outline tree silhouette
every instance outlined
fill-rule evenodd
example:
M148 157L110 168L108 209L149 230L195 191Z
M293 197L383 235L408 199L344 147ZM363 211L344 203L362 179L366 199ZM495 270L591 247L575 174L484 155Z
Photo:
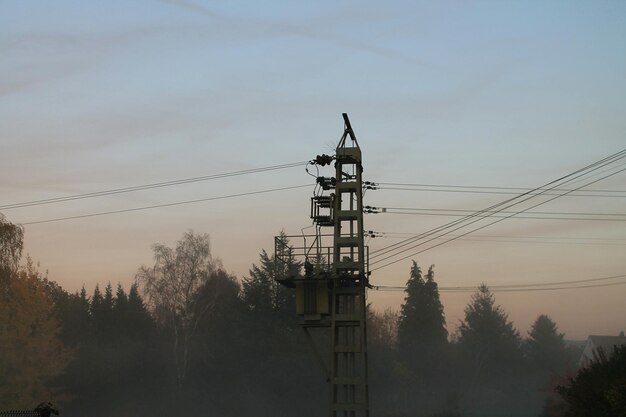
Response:
M210 304L198 305L197 292L207 281L213 272L219 269L219 261L213 259L211 254L209 236L205 234L195 234L189 230L177 243L174 249L161 244L153 245L155 263L153 267L141 267L136 276L137 282L141 284L154 314L158 321L170 331L172 336L172 350L176 371L176 380L179 392L182 392L188 367L188 361L189 349L199 321L208 310L214 306Z
M42 399L51 398L55 391L50 384L54 378L61 374L72 359L74 353L65 346L60 337L60 326L55 314L54 305L46 290L46 282L29 258L27 265L18 271L13 271L0 282L0 409L31 407Z
M23 248L23 242L24 232L23 227L13 224L6 220L4 216L0 212L0 278L7 273L17 269Z
M445 366L447 362L448 344L443 307L440 301L437 283L434 279L434 265L429 268L425 277L422 273L421 269L414 260L410 270L410 275L406 285L404 302L401 307L398 325L398 356L401 367L397 368L397 373L402 383L399 390L406 412L420 404L424 412L432 411L435 404L443 401L435 392L440 392L445 383Z
M534 367L542 373L556 373L564 371L566 366L567 356L566 347L563 339L564 333L558 333L556 323L547 316L542 314L537 317L529 332L529 336L525 342L525 352L529 360Z
M562 417L621 417L626 416L626 345L615 346L613 351L608 353L600 350L590 365L579 370L575 377L569 379L567 384L556 388L565 403L565 412Z
M518 351L521 341L520 335L514 327L512 322L508 320L508 316L501 307L495 305L495 298L486 285L482 284L472 296L471 301L465 309L465 318L460 324L458 331L458 341L461 346L465 347L467 351L475 357L507 358L513 353Z
M398 327L398 349L401 357L408 362L410 366L422 370L431 366L435 357L440 357L442 350L447 343L447 333L443 308L439 298L438 286L434 279L434 266L429 267L427 275L423 277L422 272L417 263L413 261L408 282L405 291L406 295L401 309Z
M285 263L277 263L275 255L270 256L264 249L259 255L260 265L253 264L248 277L243 279L242 294L243 301L250 310L262 315L274 312L282 313L286 317L291 318L295 312L295 303L294 292L275 281L278 275L296 276L300 274L302 263L294 259L291 255L291 248L286 235L282 231L279 238L282 242L279 246L283 252L281 258Z

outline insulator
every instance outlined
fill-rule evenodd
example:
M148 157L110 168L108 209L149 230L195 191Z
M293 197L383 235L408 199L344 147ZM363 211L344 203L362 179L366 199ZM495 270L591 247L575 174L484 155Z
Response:
M334 158L335 157L324 154L320 155L317 155L314 161L312 161L316 164L321 166L330 165Z
M323 190L329 190L335 187L336 181L337 180L333 177L317 177L316 182L321 186Z

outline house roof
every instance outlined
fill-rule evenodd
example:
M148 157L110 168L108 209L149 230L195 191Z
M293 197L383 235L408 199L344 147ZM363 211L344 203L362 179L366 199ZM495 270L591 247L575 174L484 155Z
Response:
M618 336L596 335L590 335L588 338L578 363L582 367L587 366L592 360L598 351L602 351L607 355L612 355L614 346L618 346L626 343L626 337L622 331Z
M623 344L626 344L626 336L621 334L618 336L592 335L589 336L589 340L593 343L593 348L602 348L606 353L610 353L613 347Z

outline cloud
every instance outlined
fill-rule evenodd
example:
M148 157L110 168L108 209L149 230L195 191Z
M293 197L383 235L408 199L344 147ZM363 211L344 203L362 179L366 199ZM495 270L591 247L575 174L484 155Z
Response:
M431 63L411 57L407 57L396 50L360 40L347 37L336 33L336 27L340 25L344 26L349 23L349 19L357 15L347 15L311 17L306 21L296 21L292 23L261 18L231 16L219 13L199 3L186 0L158 0L161 2L176 6L212 19L214 24L218 24L234 38L257 39L264 37L271 38L285 36L290 36L329 42L334 45L355 51L366 52L386 58L409 62L428 67L434 67ZM365 18L362 14L358 18ZM361 37L363 32L359 31Z
M171 4L191 11L206 16L213 18L217 18L221 16L215 13L207 7L203 5L193 2L185 0L160 0L161 2Z
M167 28L160 26L148 26L128 30L116 33L82 33L78 34L62 33L29 33L0 39L0 49L3 53L4 60L0 66L0 97L28 90L34 87L67 78L95 67L118 47L165 31Z

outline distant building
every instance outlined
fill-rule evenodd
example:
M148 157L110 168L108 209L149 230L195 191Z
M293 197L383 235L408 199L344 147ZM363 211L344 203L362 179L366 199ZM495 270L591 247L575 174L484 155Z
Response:
M617 336L590 335L585 343L581 357L578 363L579 367L584 367L589 365L594 358L596 353L602 351L609 356L613 351L613 347L626 344L626 337L623 331Z

